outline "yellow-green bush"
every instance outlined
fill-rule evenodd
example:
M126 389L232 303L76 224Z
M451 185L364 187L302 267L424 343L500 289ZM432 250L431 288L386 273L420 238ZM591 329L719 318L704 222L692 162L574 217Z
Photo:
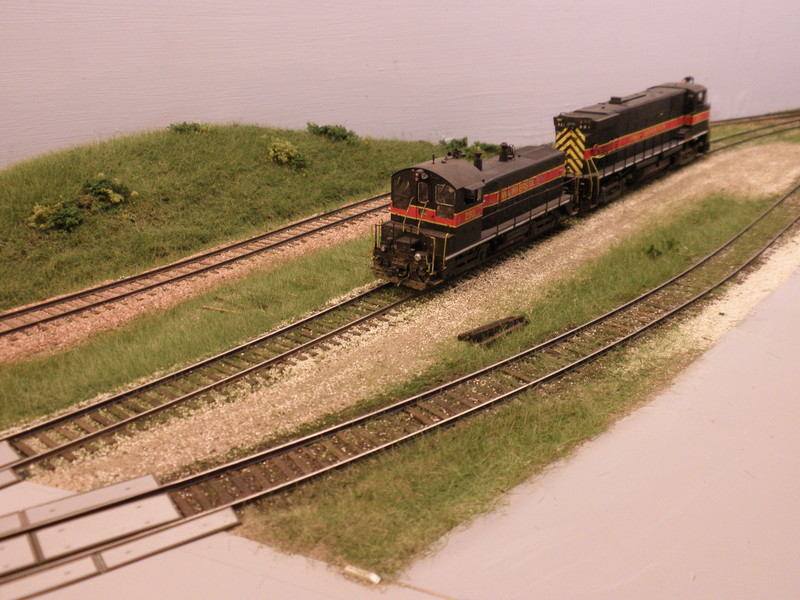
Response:
M268 156L275 164L291 166L296 169L301 169L307 167L307 162L305 158L291 142L283 139L274 139L267 149Z

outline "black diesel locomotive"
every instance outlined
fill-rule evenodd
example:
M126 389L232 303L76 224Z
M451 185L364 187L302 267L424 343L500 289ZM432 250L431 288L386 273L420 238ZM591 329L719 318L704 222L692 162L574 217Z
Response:
M479 151L472 162L453 156L404 168L391 177L391 219L376 227L372 268L379 278L417 289L424 289L481 264L486 257L533 238L556 225L566 215L583 212L617 197L625 188L667 168L684 165L708 149L708 124L710 108L706 101L706 88L687 78L680 82L660 85L626 97L613 97L608 101L554 117L556 133L555 148L547 145L516 149L503 143L498 156L484 161Z

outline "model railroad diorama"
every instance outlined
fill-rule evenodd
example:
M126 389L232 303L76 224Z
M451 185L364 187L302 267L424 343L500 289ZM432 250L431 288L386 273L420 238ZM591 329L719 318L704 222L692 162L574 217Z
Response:
M466 157L458 152L399 170L391 176L391 192L181 263L172 276L169 267L135 278L3 314L4 336L160 285L171 277L184 278L286 243L388 207L390 218L375 228L372 267L382 284L248 343L135 388L17 430L0 441L0 488L24 479L34 465L56 467L80 448L89 451L97 440L107 440L132 425L257 372L310 353L344 333L352 332L410 300L458 284L458 276L552 229L567 218L589 212L657 173L685 165L711 151L707 89L688 78L556 116L554 144L519 148L502 143L496 157ZM291 487L451 423L553 380L655 327L740 274L798 221L797 187L777 201L744 231L666 282L600 316L512 356L392 404L164 484L145 478L76 496L68 505L53 503L0 517L0 589L7 597L24 598L109 570L237 523L231 508ZM104 530L108 512L138 508L151 503L160 516L141 522L124 516L125 525ZM784 210L786 224L765 243L754 227L768 215ZM77 543L53 534L78 528L84 530Z

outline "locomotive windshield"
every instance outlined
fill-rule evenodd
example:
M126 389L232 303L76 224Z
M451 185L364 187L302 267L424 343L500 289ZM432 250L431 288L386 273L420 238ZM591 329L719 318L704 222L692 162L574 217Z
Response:
M454 215L454 208L456 196L454 188L446 184L436 184L435 195L437 206L437 215L446 218L452 218Z
M436 203L452 206L455 204L455 191L450 185L444 184L436 184Z
M418 182L418 204L421 206L425 206L428 204L429 200L428 188L428 184L424 182Z
M396 208L405 209L408 207L411 200L411 188L412 182L410 174L406 173L399 173L394 176L392 183L392 203Z

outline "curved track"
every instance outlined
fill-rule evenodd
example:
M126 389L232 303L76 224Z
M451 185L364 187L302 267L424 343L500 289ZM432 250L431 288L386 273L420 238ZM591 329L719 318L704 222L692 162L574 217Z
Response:
M798 185L741 232L715 251L663 284L593 320L506 359L430 390L354 419L246 457L164 485L131 499L112 501L65 518L55 518L38 522L35 526L20 524L10 533L0 533L0 539L34 533L42 528L112 507L158 495L169 497L184 519L192 519L253 500L311 479L483 410L565 374L651 330L710 294L745 270L800 221L800 189ZM118 542L110 542L53 560L41 559L34 567L0 578L1 585L21 575L29 575L113 548ZM767 218L774 219L768 227L779 232L764 243L765 234L758 226ZM160 532L176 524L152 529Z
M0 314L0 338L46 323L94 309L119 300L230 265L234 263L292 243L314 234L349 223L382 210L388 207L387 194L381 194L280 228L269 232L139 274L63 296L11 310Z

